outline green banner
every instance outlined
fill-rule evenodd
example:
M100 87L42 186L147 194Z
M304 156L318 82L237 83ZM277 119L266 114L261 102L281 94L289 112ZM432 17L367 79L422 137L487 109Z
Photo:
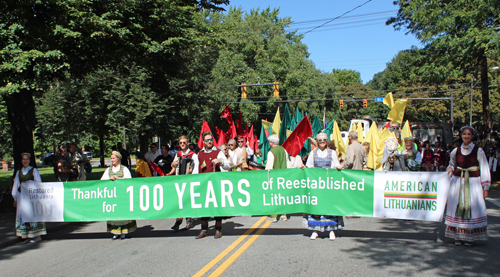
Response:
M155 219L185 217L260 215L302 213L337 215L373 216L373 171L309 169L284 169L267 171L250 171L158 177L98 181L70 182L64 183L64 207L62 211L63 218L53 221L95 221L141 219ZM47 203L40 202L48 213ZM51 209L56 201L51 201Z

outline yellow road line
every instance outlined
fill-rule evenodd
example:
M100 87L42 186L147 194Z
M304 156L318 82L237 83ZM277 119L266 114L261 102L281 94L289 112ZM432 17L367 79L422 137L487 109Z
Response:
M241 236L234 242L229 246L215 258L193 276L194 277L199 277L206 273L209 270L221 260L228 254L239 244L263 222L268 216L263 216L249 229Z
M265 231L272 222L267 222L246 242L232 255L220 266L208 277L214 277L219 276L240 257L242 253L246 251L251 244Z

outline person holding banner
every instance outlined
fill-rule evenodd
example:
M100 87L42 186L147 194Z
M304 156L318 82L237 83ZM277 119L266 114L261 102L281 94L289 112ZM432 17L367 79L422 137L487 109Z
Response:
M227 168L228 162L227 162L225 154L220 151L214 147L213 142L213 137L211 131L204 131L202 135L204 146L198 154L199 163L199 173L207 173L220 172L220 166ZM201 230L199 234L195 239L200 239L208 236L208 221L209 217L201 217ZM216 224L215 225L215 234L213 238L218 239L222 237L222 217L215 217Z
M234 171L240 171L242 170L243 160L243 154L244 148L243 150L237 147L236 144L236 140L231 138L228 142L229 150L229 154L231 158L231 163L233 164L232 169Z
M472 143L473 134L475 130L469 126L465 126L460 129L463 144L459 147L455 148L450 155L450 163L447 169L448 174L452 175L447 204L445 223L446 227L445 236L455 239L455 245L459 246L463 243L468 246L472 246L474 241L487 238L487 221L486 206L484 198L488 197L491 180L488 162L485 153L479 146Z
M110 180L114 181L118 179L127 178L132 178L129 169L125 166L121 164L122 157L120 153L116 151L112 151L111 158L112 166L106 169L106 170L100 180ZM112 240L116 240L119 235L121 240L125 239L126 235L136 230L137 226L136 220L123 220L119 221L107 221L107 230L113 234Z
M342 170L336 151L331 149L327 148L327 135L324 133L319 133L316 137L318 143L318 147L311 151L306 162L306 167L311 168L335 168L338 170ZM311 215L303 218L302 226L313 231L310 237L311 240L315 240L318 236L318 232L330 231L329 236L329 240L335 240L336 236L334 230L342 229L344 226L344 221L342 216L326 215Z
M14 199L13 205L17 208L16 219L15 228L16 226L16 236L18 236L25 240L25 243L34 242L38 242L42 240L40 235L46 235L46 226L44 222L23 222L20 210L21 207L19 202L21 194L21 187L22 183L35 182L42 182L41 177L37 169L30 166L30 161L31 153L21 153L22 159L21 163L23 167L17 171L14 181L12 191L12 195Z

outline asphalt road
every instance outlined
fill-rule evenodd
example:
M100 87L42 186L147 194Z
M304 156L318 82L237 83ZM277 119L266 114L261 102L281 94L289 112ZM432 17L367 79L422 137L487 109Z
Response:
M454 245L453 241L444 237L444 225L440 222L432 222L367 218L347 218L345 229L337 232L338 239L330 241L325 233L316 240L309 240L310 231L301 228L302 215L292 215L288 221L268 222L260 216L231 218L223 221L223 237L217 240L213 238L214 229L210 229L210 237L199 240L193 239L199 232L199 219L195 229L176 232L169 230L175 219L138 221L139 229L124 240L111 241L111 234L106 232L105 222L73 223L68 227L45 236L43 242L29 244L19 243L0 250L0 276L115 276L119 275L144 276L216 276L312 276L423 276L499 276L498 257L500 246L500 205L500 192L493 192L491 197L497 204L487 201L489 241L478 242L471 247Z

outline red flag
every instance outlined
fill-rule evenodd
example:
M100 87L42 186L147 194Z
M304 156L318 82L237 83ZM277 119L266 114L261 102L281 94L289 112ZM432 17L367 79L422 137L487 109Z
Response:
M220 114L220 115L228 120L231 120L232 122L232 115L231 110L229 104Z
M385 129L389 129L391 125L391 121L389 121L384 127Z
M247 121L246 127L243 133L247 135L245 136L253 136L253 131L252 134L250 135L249 131L250 133L249 128L249 124Z
M151 166L153 170L151 171L156 172L161 176L165 176L165 174L162 169L155 164L155 163L150 160L149 161Z
M228 140L227 134L224 133L224 131L216 126L216 131L218 139L217 144L218 145L226 144L229 139Z
M229 127L226 133L229 138L233 138L237 136L237 132L236 129L232 116L231 110L229 105L219 114L223 117L227 119L229 126Z
M241 112L240 110L239 115L236 127L237 129L237 133L240 137L243 133L242 126L241 116Z
M247 132L247 137L249 141L249 147L253 150L255 151L255 144L253 130L253 124L252 127L251 126L250 131ZM247 124L247 131L248 129L248 122Z
M290 135L285 141L282 146L291 156L297 156L304 145L305 141L313 134L312 127L306 114L300 122L293 131Z
M203 149L204 145L202 134L205 131L211 131L209 126L207 122L205 121L204 121L201 129L198 142L198 147L199 145L200 149ZM216 142L214 140L214 145L217 146Z

